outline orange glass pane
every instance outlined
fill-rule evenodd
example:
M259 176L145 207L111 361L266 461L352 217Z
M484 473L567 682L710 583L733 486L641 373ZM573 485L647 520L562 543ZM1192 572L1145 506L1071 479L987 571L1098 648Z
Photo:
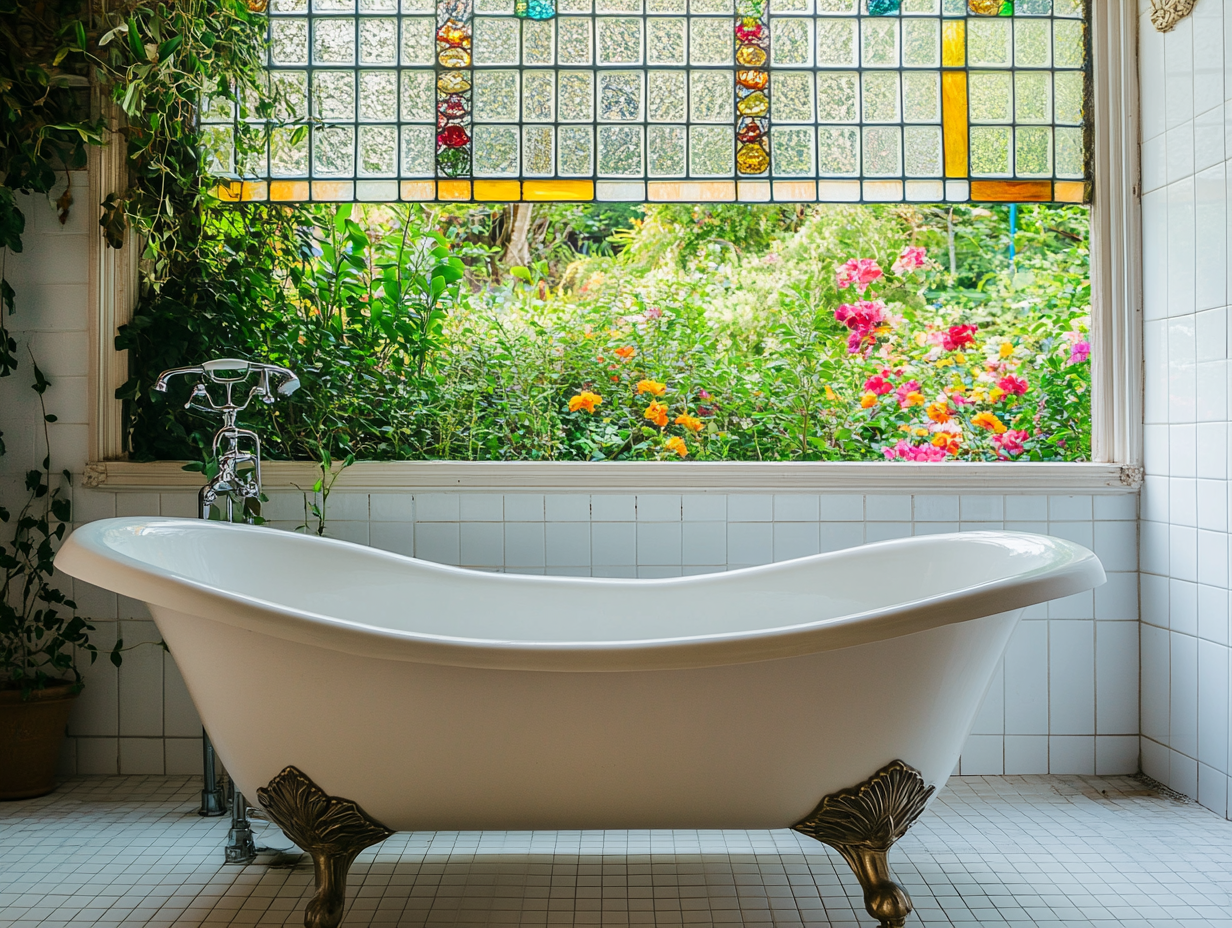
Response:
M946 20L943 25L942 50L942 67L965 67L965 20Z
M523 181L522 197L527 201L589 201L594 199L594 183L589 181L546 180L548 181Z
M442 180L437 183L437 199L442 200L469 200L471 195L471 181L459 180Z
M1052 185L1050 181L971 181L970 197L974 201L1013 202L1046 202L1052 200Z
M947 71L942 73L942 92L943 126L945 157L945 173L947 177L966 177L968 173L968 96L966 71Z
M768 202L771 198L771 185L769 181L737 181L737 199L742 202Z
M275 201L305 201L310 199L310 190L308 181L271 181L269 186L270 200Z
M475 180L474 185L474 200L482 201L516 202L521 199L521 186L519 181L513 180Z
M402 181L400 185L400 198L405 201L429 201L435 199L436 193L436 185L434 181L428 180L420 180L418 181Z
M220 200L227 202L239 202L241 199L242 183L238 182L227 183L219 184L214 191L214 195Z
M734 201L736 197L735 183L731 181L717 181L715 182L652 182L647 185L647 193L649 201L707 202L712 201Z
M317 201L340 202L350 201L354 199L354 183L349 181L312 181L312 198Z
M1081 181L1059 181L1054 184L1053 200L1058 202L1077 203L1082 203L1087 201L1086 183Z

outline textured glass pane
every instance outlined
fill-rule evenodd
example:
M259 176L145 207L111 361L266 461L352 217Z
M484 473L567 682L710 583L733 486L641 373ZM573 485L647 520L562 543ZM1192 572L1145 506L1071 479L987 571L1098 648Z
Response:
M539 21L527 19L522 21L523 63L527 65L552 65L555 60L555 20Z
M940 67L940 22L935 19L922 19L914 20L908 19L903 22L903 65L910 67Z
M209 174L234 174L234 148L233 129L229 126L210 126L202 128L201 137L202 160Z
M902 0L901 7L901 12L906 15L918 15L935 14L940 12L940 5L938 0Z
M315 71L313 75L313 115L323 120L355 120L355 71Z
M402 40L401 63L405 65L431 65L435 63L436 50L434 20L425 18L407 18L402 21Z
M1051 121L1052 98L1051 87L1051 74L1045 70L1040 72L1015 72L1015 121L1021 123L1046 123Z
M474 176L481 177L517 176L519 172L519 133L516 126L504 126L478 125L474 127Z
M1017 177L1049 177L1052 173L1052 129L1044 126L1019 127L1015 131L1015 169Z
M973 18L967 21L968 43L967 47L968 63L972 66L1008 67L1011 63L1010 44L1012 20L1005 18Z
M734 44L732 19L726 18L701 18L690 20L689 58L691 63L697 65L728 65L733 62Z
M942 135L941 128L937 126L912 126L904 128L904 172L908 177L937 176L942 175Z
M895 72L863 72L862 80L863 121L868 122L896 122L900 120L899 95L899 74Z
M807 19L789 18L775 18L771 25L771 64L775 67L806 67L812 65L812 21ZM837 20L845 35L844 41L849 42L848 57L855 59L855 34L856 20ZM818 40L820 44L822 29L830 23L821 20L818 24ZM844 62L821 62L819 53L819 63L848 63ZM730 46L730 32L728 40Z
M434 13L436 8L435 0L400 0L400 11L405 14L412 13Z
M936 72L907 72L902 75L904 122L939 122L941 117L940 100L940 74Z
M320 65L341 65L354 64L356 55L355 42L355 21L351 19L316 19L313 23L313 63Z
M858 0L816 0L815 10L819 14L853 14L857 12L858 6Z
M901 139L901 130L897 127L866 127L863 131L863 172L865 176L875 177L882 176L896 176L902 174Z
M629 18L600 18L595 21L597 35L598 65L634 65L642 63L642 20Z
M690 176L699 177L731 176L734 171L734 132L730 126L695 126L690 128L689 162Z
M355 0L313 0L312 5L312 11L318 13L337 13L354 12L356 7Z
M1012 122L1012 76L1010 72L971 72L969 76L969 113L972 122Z
M574 65L591 65L593 60L591 20L577 17L565 17L557 19L558 37L558 60L561 64Z
M519 92L518 83L519 72L510 70L473 72L474 84L474 100L475 118L482 121L501 122L512 122L518 119Z
M772 15L799 14L811 14L813 10L812 0L769 0L769 9ZM852 0L846 0L850 6ZM822 0L822 6L827 0Z
M592 12L593 6L591 0L557 0L557 9L558 13L581 13L583 14Z
M231 123L235 117L235 106L233 102L225 97L207 97L205 104L201 109L200 118L202 123Z
M387 12L392 13L398 11L398 4L397 0L360 0L358 8L361 13L383 13Z
M814 172L814 133L812 128L775 126L771 128L772 150L772 169L775 177L791 177L812 176Z
M642 0L595 0L595 11L599 13L632 13L639 14L643 12Z
M557 157L559 174L566 177L589 176L593 173L593 129L588 126L562 126L557 131L557 140L558 146Z
M733 79L730 71L710 70L692 70L690 74L690 121L697 123L723 123L731 121L733 104Z
M883 17L861 19L862 65L866 67L895 67L899 66L898 51L898 19Z
M554 175L554 161L553 128L549 126L527 126L523 128L522 173L527 176L545 177Z
M359 103L359 120L367 122L396 122L398 117L398 108L397 72L393 70L382 70L378 71L361 71L359 77L360 98Z
M436 96L435 85L436 77L435 72L403 70L401 74L401 119L406 122L435 122ZM469 101L469 92L465 98Z
M553 122L555 117L555 73L551 71L541 71L527 70L522 73L522 119L527 122Z
M813 122L815 117L813 89L813 74L809 72L782 71L774 73L773 102L773 116L776 123Z
M489 65L518 65L519 20L514 18L493 18L477 17L473 23L474 34L473 47L474 64L478 66Z
M947 16L964 15L967 13L967 4L966 0L942 0L942 13Z
M670 126L654 125L647 129L647 161L648 177L681 177L685 175L686 153L686 128L682 126Z
M435 166L435 141L433 128L429 126L404 126L401 131L401 157L402 161L401 174L408 177L433 177Z
M817 117L819 122L857 122L859 118L859 108L858 75L854 72L817 72Z
M1058 177L1078 179L1083 179L1084 173L1083 130L1078 128L1057 128L1055 132L1055 169Z
M1083 41L1083 25L1080 21L1058 20L1054 22L1054 66L1060 68L1078 68L1082 66L1084 58Z
M686 20L682 18L656 18L648 19L647 56L647 63L653 65L682 65L686 63Z
M391 177L397 175L397 129L392 126L364 126L359 128L359 175L371 177Z
M1023 20L1015 23L1014 31L1015 63L1018 67L1042 68L1051 66L1052 55L1051 30L1048 20Z
M514 0L475 0L474 7L475 12L481 14L488 13L509 15L513 13L514 5Z
M271 22L270 52L272 61L279 65L302 65L308 63L308 24L306 19L276 19Z
M355 131L354 127L333 126L327 127L313 128L312 165L312 175L318 177L354 176L354 157Z
M1084 75L1080 72L1060 72L1053 75L1055 98L1055 119L1057 123L1077 125L1082 124L1083 112L1083 87Z
M309 6L307 0L272 0L270 6L270 10L275 13L307 13Z
M687 0L646 0L646 12L653 14L657 13L662 14L683 14L687 12L688 8Z
M270 142L270 160L271 177L306 177L308 173L308 152L309 146L307 132L297 144L294 139L295 130L291 128L276 128L271 131Z
M652 122L685 122L687 118L687 73L681 69L671 71L648 71L647 119Z
M857 65L856 20L842 19L822 19L817 21L817 66L853 66ZM772 52L777 62L778 53L780 21L776 19L772 26Z
M599 119L603 121L642 121L643 82L644 74L639 71L609 71L599 73Z
M308 115L307 92L307 73L302 71L271 71L271 89L279 97L279 102L275 109L275 119L304 119Z
M1008 127L972 127L970 131L971 148L970 153L970 167L972 176L1007 176L1011 174L1010 139L1012 130Z
M818 128L817 163L818 174L822 176L857 176L859 172L859 129L854 127L822 127Z
M689 13L696 15L723 14L731 15L734 11L733 0L692 0L689 4Z
M1016 0L1015 5L1015 15L1019 17L1028 16L1046 16L1051 13L1052 5L1052 0Z
M1053 14L1056 16L1077 18L1082 16L1084 7L1083 0L1055 0L1053 7Z
M558 77L558 119L563 122L591 122L594 118L594 76L591 72L579 71L561 71ZM563 141L560 147L563 153Z
M599 126L598 131L598 175L602 177L619 177L642 176L643 172L642 146L643 142L642 126Z
M395 19L379 19L368 18L360 20L360 64L397 64L397 24Z

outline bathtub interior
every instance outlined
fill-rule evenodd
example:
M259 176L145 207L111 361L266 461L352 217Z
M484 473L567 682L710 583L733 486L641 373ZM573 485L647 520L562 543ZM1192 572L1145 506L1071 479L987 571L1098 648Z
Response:
M197 521L119 519L95 524L94 548L147 572L165 574L281 608L398 632L497 642L629 642L789 628L924 601L994 581L1029 583L1092 555L1084 549L1056 539L1014 533L994 532L903 539L727 573L661 580L623 580L499 575L434 564L347 543L261 528L227 526ZM1055 597L1042 581L1037 602Z

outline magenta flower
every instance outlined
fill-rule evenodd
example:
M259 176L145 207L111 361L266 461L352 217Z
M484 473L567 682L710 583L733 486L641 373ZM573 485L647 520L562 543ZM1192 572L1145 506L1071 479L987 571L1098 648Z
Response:
M944 460L946 456L945 449L931 444L913 445L905 439L901 439L893 446L884 446L882 450L886 460L903 460L921 462L934 462Z
M963 324L950 327L942 337L942 347L947 351L955 351L974 343L974 334L978 329L978 325L972 324Z
M889 321L885 304L879 300L875 301L860 300L853 304L842 304L835 312L835 319L847 326L851 331L847 342L849 354L863 353L869 354L875 346L878 327Z
M1005 394L1022 395L1028 390L1028 384L1026 380L1011 374L1004 377L996 384Z
M997 451L999 457L1013 456L1023 453L1024 449L1023 442L1030 436L1026 430L1008 430L1000 434L995 434L992 438L992 442Z
M901 384L896 388L895 393L901 408L906 408L909 404L908 395L914 393L919 393L921 389L919 382L915 380L911 380Z
M892 266L892 270L895 274L900 275L924 266L927 261L926 249L910 246L903 248L898 257Z
M864 390L879 396L884 395L894 389L893 384L889 381L881 373L868 378L864 384Z
M883 271L874 259L856 259L852 258L836 269L836 280L838 289L844 289L849 286L854 286L858 292L862 295L870 284L883 276Z
M1081 363L1089 359L1090 351L1090 345L1088 341L1082 340L1077 340L1072 344L1070 357L1068 363L1070 365Z

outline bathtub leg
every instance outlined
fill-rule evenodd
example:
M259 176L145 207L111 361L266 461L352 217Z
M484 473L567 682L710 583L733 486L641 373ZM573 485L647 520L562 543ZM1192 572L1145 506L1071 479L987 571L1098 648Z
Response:
M266 787L257 789L257 798L270 817L294 843L312 855L314 861L316 894L306 907L304 922L306 928L336 928L341 921L345 904L346 879L350 866L361 851L388 838L394 833L372 819L353 801L328 795L297 768L290 766L281 771Z
M880 922L881 928L903 928L912 908L908 893L891 879L887 858L888 851L907 831L923 811L936 787L926 786L920 772L897 759L880 770L862 784L825 797L813 812L792 828L836 849L850 865L863 889L866 911Z

